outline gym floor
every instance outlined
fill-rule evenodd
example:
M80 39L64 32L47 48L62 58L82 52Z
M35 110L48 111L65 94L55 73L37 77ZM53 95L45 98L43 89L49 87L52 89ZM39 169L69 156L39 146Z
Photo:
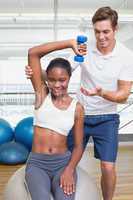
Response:
M117 162L117 184L114 198L112 199L115 200L133 200L133 145L120 145L119 150ZM88 147L90 148L85 151L83 158L80 163L90 175L95 180L98 187L99 187L100 175L99 162L95 159L93 157L93 152L92 147ZM4 200L2 194L4 190L6 184L8 180L15 171L23 165L10 166L6 165L0 165L0 200Z

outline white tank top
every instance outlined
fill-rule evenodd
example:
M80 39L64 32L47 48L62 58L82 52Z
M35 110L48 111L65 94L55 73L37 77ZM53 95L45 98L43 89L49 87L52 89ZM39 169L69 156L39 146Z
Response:
M42 104L39 109L35 110L34 113L34 120L33 124L37 126L50 129L55 131L59 133L60 134L67 136L69 132L73 126L74 124L75 112L77 101L76 99L73 99L71 103L67 109L63 110L57 108L53 103L51 98L51 94L49 93L44 100Z

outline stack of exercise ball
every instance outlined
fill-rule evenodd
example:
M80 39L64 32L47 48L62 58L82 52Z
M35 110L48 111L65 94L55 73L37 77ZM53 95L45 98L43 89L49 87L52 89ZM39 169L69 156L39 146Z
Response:
M20 143L24 145L30 152L31 150L32 145L33 133L33 117L29 117L22 119L17 125L15 128L14 135L15 133L15 141Z
M6 120L2 119L0 119L0 145L5 144L3 143L8 142L12 140L14 136L13 130L11 126Z
M8 122L4 119L0 119L0 164L9 164L13 165L14 164L18 164L25 163L31 150L33 135L33 118L31 117L27 117L18 122L18 123L14 129L12 127L9 122Z

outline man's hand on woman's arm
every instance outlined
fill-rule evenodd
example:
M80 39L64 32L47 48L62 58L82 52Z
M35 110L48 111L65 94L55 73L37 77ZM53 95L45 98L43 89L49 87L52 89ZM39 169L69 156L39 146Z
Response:
M31 67L27 65L26 67L25 65L25 74L27 79L31 79L33 75L33 71ZM43 81L47 81L47 77L46 72L43 68L42 71L42 79Z

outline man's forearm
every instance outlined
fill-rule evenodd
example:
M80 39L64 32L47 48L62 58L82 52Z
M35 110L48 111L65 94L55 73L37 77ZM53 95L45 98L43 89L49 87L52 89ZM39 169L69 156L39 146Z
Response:
M100 96L107 100L118 103L123 103L127 100L130 93L126 92L122 90L118 91L112 91L102 90L100 95L98 96Z

